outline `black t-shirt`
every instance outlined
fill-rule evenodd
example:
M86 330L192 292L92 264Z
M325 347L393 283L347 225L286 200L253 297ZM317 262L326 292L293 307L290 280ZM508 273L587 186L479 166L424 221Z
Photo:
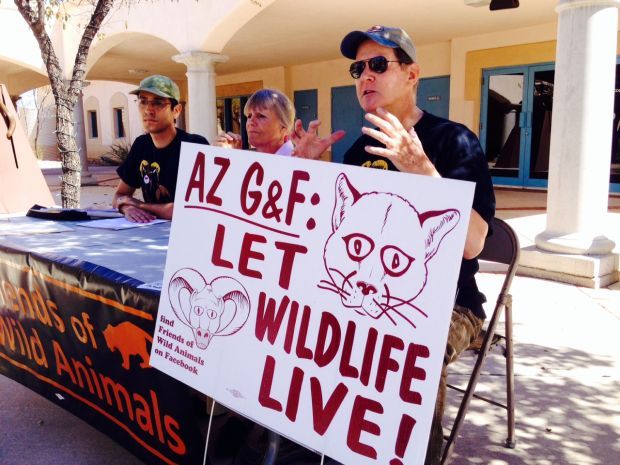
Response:
M495 214L495 200L492 182L485 155L475 134L463 125L424 112L423 116L414 127L426 154L442 177L476 182L473 207L488 224ZM470 309L476 315L484 319L485 315L482 305L486 298L479 291L474 277L479 268L478 259L463 259L459 273L457 303L462 306ZM346 164L392 170L397 171L396 167L388 159L365 152L365 146L385 146L369 136L361 135L343 156Z
M117 172L120 178L131 187L142 190L144 201L148 203L168 203L174 201L180 156L181 142L190 142L204 144L208 144L207 140L202 136L188 133L177 128L177 134L169 145L160 149L156 148L149 133L136 138L124 163L118 167Z

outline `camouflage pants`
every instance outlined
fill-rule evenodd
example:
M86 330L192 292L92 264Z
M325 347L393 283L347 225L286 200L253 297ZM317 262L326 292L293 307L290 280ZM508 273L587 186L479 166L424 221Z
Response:
M452 314L447 343L439 386L429 442L426 457L425 465L439 465L441 460L441 455L443 443L443 431L441 423L444 411L447 377L447 368L449 364L457 360L460 354L465 350L474 342L481 330L484 320L477 317L468 309L459 305L455 305Z

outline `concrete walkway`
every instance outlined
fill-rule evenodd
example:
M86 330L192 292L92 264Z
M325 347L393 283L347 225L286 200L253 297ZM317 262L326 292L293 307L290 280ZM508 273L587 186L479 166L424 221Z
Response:
M541 279L517 276L512 287L514 314L515 368L517 400L516 425L517 449L505 449L503 443L506 435L504 411L474 400L455 450L453 464L500 465L610 465L620 463L620 331L620 284L604 289L588 289ZM86 424L18 384L0 375L0 465L85 464L100 465L141 463L122 448ZM545 193L497 190L498 216L507 219L516 229L525 247L544 226ZM91 172L102 182L99 187L83 187L82 206L108 206L116 181L114 172L108 168L91 168ZM504 359L497 348L485 366L477 391L501 396L503 392ZM620 199L616 196L610 200L610 236L620 245ZM480 274L479 284L492 301L501 285L500 275L486 272ZM456 384L464 380L473 362L473 355L467 355L452 368L449 382ZM451 392L447 418L455 413L456 395Z

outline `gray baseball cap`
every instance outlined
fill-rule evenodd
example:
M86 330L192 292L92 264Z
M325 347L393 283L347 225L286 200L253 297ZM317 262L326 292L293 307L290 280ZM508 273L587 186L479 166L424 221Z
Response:
M152 75L142 80L138 88L128 93L137 95L142 91L151 93L158 96L173 99L179 102L180 100L180 93L179 88L176 83L166 76L160 75Z
M415 63L416 57L416 52L415 47L411 39L403 29L399 28L376 25L365 31L352 31L345 36L341 43L340 49L343 56L352 59L356 58L357 51L361 43L369 39L383 46L393 48L401 48Z

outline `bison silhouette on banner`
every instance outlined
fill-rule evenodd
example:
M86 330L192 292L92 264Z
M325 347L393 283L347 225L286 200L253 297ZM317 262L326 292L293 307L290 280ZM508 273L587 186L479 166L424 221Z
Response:
M151 353L151 365L184 382L226 406L314 450L347 464L423 464L475 185L470 183L184 143L162 293Z

